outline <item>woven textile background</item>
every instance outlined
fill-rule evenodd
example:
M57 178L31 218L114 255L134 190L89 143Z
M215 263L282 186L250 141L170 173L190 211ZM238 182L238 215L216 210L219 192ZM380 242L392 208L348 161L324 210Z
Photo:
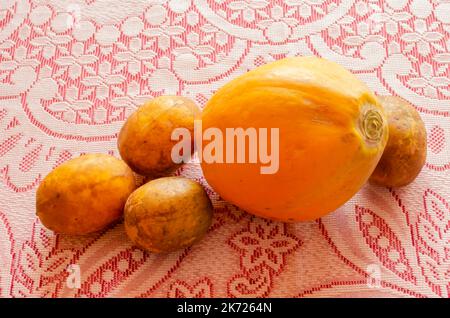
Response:
M385 296L450 297L450 2L446 0L290 0L280 1L258 0L174 0L168 1L126 0L116 1L98 0L70 1L0 0L0 296L93 297L117 296L140 297L230 297L255 296L262 297ZM81 238L56 235L44 229L35 216L35 191L38 184L51 169L66 160L87 152L103 152L118 155L116 144L117 133L126 117L146 99L163 94L179 94L190 97L203 106L215 90L231 79L266 62L293 55L318 55L340 63L361 78L378 94L396 94L413 103L425 122L428 135L428 156L426 165L417 180L408 187L395 190L367 185L342 208L316 222L289 224L270 222L248 215L220 199L207 185L195 160L177 172L204 183L215 206L215 217L209 233L200 243L186 250L165 255L147 254L133 247L127 239L122 223L100 234ZM77 270L71 264L79 265L82 288L72 288L65 280Z

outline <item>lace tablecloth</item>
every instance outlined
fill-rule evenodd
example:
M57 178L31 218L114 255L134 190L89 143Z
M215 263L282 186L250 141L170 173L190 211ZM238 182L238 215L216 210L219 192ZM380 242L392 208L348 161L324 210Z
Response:
M1 0L0 8L0 296L99 297L267 297L380 296L445 297L450 295L450 27L450 3L445 0L297 0L275 1L178 0L164 1L126 0L118 1L96 0L73 1ZM413 103L425 122L428 135L428 156L426 165L416 181L408 187L397 189L366 186L343 207L318 221L294 224L276 223L253 217L224 202L207 186L196 161L185 166L179 173L202 182L215 203L215 217L209 233L198 245L176 253L157 255L144 253L130 244L121 223L102 233L86 237L57 236L43 228L35 216L35 191L39 183L50 170L64 161L87 152L103 152L118 155L116 144L117 133L128 114L145 100L163 94L180 94L191 98L203 106L216 89L234 77L267 62L293 55L317 55L338 62L356 74L378 94L396 94Z

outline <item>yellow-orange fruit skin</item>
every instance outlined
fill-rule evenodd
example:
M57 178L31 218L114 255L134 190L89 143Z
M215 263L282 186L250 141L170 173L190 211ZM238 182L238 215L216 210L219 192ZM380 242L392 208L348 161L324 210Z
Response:
M130 168L121 160L107 154L88 154L68 161L57 167L46 176L37 189L36 200L36 212L42 224L49 229L57 233L79 235L87 234L99 231L105 228L122 217L125 203L128 197L136 187L134 174Z
M201 112L199 108L194 102L187 98L179 96L160 96L146 103L131 114L123 126L119 134L118 141L118 149L123 160L136 172L142 175L154 177L163 176L169 174L179 167L179 164L174 163L171 157L172 147L179 141L170 139L175 128L185 128L189 130L192 136L191 147L193 154L194 144L193 138L194 134L194 120L200 117Z
M336 209L352 197L369 178L380 158L388 137L388 131L384 112L378 101L369 88L343 67L332 62L314 57L295 57L280 60L257 68L233 80L217 91L207 104L202 113L203 130L213 127L219 128L225 137L227 128L279 128L279 171L273 174L261 174L260 167L264 164L209 163L203 160L201 166L208 183L226 200L253 214L267 218L284 221L299 221L316 219Z
M189 179L178 177L165 177L150 181L134 191L127 201L124 216L126 233L135 245L147 251L159 253L170 252L190 246L200 240L206 233L212 222L213 207L210 199L201 185Z
M389 139L380 161L370 179L370 182L387 187L398 187L405 186L412 182L417 177L426 161L427 147L427 139L425 126L417 110L409 103L400 97L392 96L379 96L378 99L383 106L387 115L389 128Z

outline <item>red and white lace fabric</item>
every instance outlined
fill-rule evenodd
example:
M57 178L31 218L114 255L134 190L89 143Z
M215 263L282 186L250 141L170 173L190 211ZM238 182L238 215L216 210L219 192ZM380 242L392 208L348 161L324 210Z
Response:
M0 297L254 297L392 296L429 297L450 297L450 2L446 0L290 0L280 1L258 0L174 0L166 1L124 0L115 2L106 0L53 1L33 0L1 0L0 10ZM192 162L179 172L203 183L214 201L215 217L209 233L198 245L176 253L157 255L144 253L130 244L121 224L102 233L83 238L55 235L43 228L35 216L35 193L37 185L50 170L64 161L87 152L102 152L117 155L116 138L124 119L146 99L163 94L182 94L203 105L217 88L236 76L267 62L293 55L318 55L340 63L366 82L377 94L397 94L415 105L425 122L428 135L428 156L426 165L417 180L408 187L397 189L366 186L342 208L316 222L289 224L272 222L250 216L220 199L204 182L198 163ZM80 289L68 284L71 265L79 266Z

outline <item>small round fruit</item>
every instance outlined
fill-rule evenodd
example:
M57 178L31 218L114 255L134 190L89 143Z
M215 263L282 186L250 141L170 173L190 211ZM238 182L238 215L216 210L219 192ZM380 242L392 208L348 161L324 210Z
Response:
M120 132L118 140L118 146L121 156L134 171L142 175L155 177L162 176L169 174L176 169L179 165L173 161L171 155L173 146L179 141L170 139L175 128L185 128L190 131L191 141L191 153L193 153L194 145L194 120L200 117L201 112L199 108L194 102L187 98L179 96L160 96L146 103L134 112L125 123Z
M151 252L169 252L190 246L201 239L211 225L213 209L210 199L201 185L189 179L178 177L166 177L153 180L136 189L128 199L125 208L125 229L131 241L139 247Z
M36 213L43 225L56 233L82 235L99 231L121 218L126 200L136 187L134 175L131 169L121 160L107 154L88 154L68 161L62 164L49 173L40 184L36 196Z
M420 172L426 160L426 130L423 122L419 114L411 104L401 98L393 96L381 96L377 98L383 106L387 115L389 130L389 137L388 142L381 159L370 178L370 182L380 185L390 187L399 187L404 186L412 182Z

